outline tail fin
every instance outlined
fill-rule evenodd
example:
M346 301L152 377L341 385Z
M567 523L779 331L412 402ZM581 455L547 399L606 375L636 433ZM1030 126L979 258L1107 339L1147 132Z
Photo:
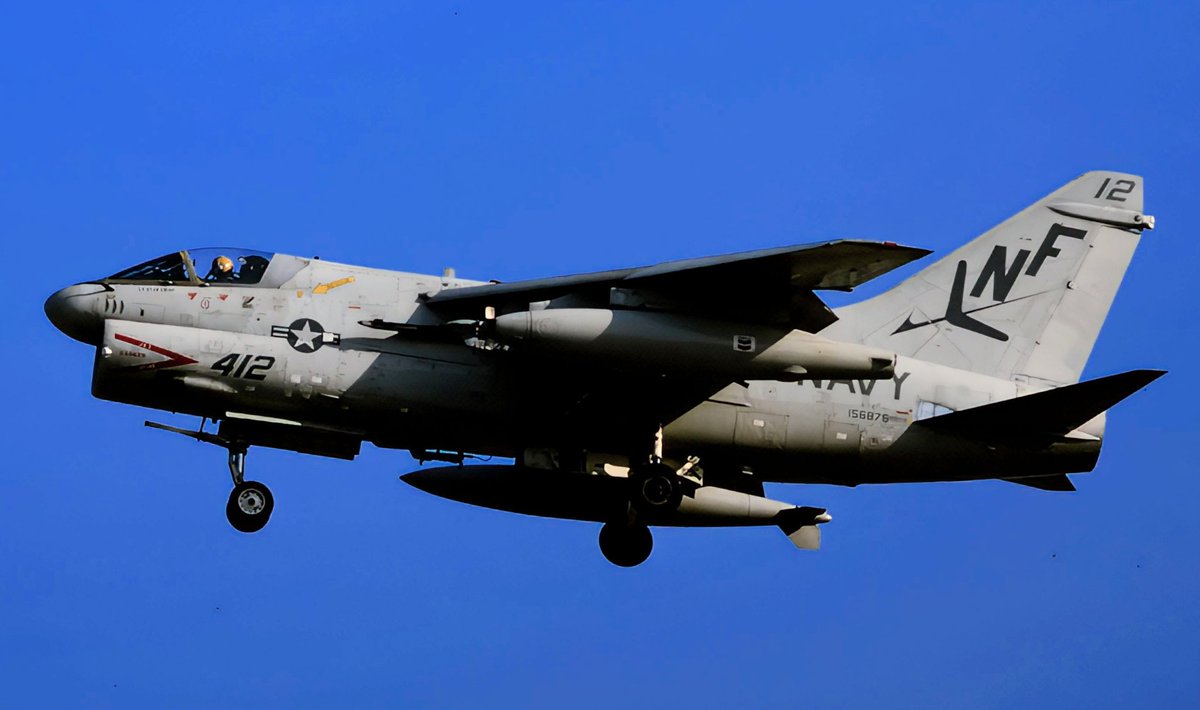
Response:
M1086 173L881 295L836 311L840 320L821 334L831 337L887 348L903 355L1004 378L1038 380L1052 385L1077 382L1144 228L1153 228L1153 218L1143 214L1143 180L1137 175L1100 171Z

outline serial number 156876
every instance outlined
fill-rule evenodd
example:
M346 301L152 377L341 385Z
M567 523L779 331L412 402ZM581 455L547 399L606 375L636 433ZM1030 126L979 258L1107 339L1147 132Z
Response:
M849 410L849 418L852 419L870 421L878 421L885 423L889 423L889 415L886 413L877 412L866 410Z

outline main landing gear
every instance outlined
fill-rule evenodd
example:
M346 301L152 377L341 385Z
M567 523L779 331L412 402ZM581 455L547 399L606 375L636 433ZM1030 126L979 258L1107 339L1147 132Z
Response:
M273 497L269 488L261 482L244 480L244 469L246 448L229 447L229 466L234 485L229 497L226 509L227 517L232 527L241 532L252 533L262 529L268 522L274 506Z
M662 462L658 456L653 456L650 462L632 467L629 474L629 501L624 519L607 523L600 530L599 543L602 554L613 564L623 567L633 567L647 560L653 548L653 536L645 520L653 522L657 516L669 514L678 508L685 493L685 487L696 484L684 475L695 475L694 468L699 459L691 459L679 471Z

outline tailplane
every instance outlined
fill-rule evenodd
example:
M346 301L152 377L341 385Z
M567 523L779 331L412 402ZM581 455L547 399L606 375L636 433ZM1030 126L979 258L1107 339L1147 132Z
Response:
M1137 175L1099 171L1086 173L883 294L836 311L840 320L821 333L829 337L887 348L899 354L998 377L1057 385L1077 382L1144 229L1153 228L1153 218L1143 214L1143 180Z
M918 421L914 425L930 430L991 444L1022 442L1040 443L1067 435L1165 374L1162 370L1135 370L1060 387L936 416Z
M1059 450L1060 462L1073 453L1074 471L1092 470L1099 453L1104 420L1095 421L1111 407L1162 376L1166 372L1155 370L1136 370L1055 388L915 421L911 428L985 445L989 448ZM1064 472L1040 473L1031 468L1022 475L1004 478L1012 482L1044 490L1072 491L1076 488Z

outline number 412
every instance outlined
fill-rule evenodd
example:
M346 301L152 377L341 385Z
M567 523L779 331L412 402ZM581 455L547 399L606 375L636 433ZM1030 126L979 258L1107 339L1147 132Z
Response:
M276 361L275 357L269 356L256 356L248 354L231 353L217 360L210 368L219 371L221 376L254 380L265 380L266 376L264 373L272 368Z

